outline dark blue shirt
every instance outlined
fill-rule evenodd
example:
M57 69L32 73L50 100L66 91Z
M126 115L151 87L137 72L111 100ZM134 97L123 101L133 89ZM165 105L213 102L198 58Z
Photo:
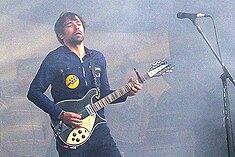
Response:
M111 93L109 82L107 77L106 62L105 58L101 52L85 48L86 55L82 58L79 58L76 54L71 51L65 46L61 46L56 49L50 52L43 61L34 79L31 84L27 97L31 101L40 108L49 114L51 118L56 119L62 110L56 103L62 100L73 99L79 99L83 97L91 88L96 88L94 78L92 73L90 60L92 59L95 66L99 71L100 83L100 88L101 98ZM48 98L44 93L51 84L51 92L53 99L53 101ZM121 102L127 99L124 97L115 102ZM102 115L104 112L103 108L98 113Z

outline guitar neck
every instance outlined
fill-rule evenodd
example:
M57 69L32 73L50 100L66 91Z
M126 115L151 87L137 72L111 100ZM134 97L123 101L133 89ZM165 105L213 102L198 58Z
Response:
M95 111L97 112L98 111L114 101L128 93L128 92L132 90L130 89L139 81L137 80L133 81L128 83L124 86L117 90L116 90L105 97L96 102L91 105L94 110ZM142 82L143 82L150 78L148 74L148 73L145 74L140 77L140 78Z

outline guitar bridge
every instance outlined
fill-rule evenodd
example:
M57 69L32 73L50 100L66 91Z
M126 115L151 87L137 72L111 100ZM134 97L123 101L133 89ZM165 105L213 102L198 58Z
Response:
M85 108L89 114L89 115L93 115L91 116L95 115L95 111L94 110L90 104L89 104L85 106Z

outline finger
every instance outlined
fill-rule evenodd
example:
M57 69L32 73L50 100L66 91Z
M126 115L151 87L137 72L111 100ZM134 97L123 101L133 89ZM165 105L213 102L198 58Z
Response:
M137 83L138 86L143 87L143 84L141 83Z
M81 114L71 113L70 117L73 118L81 119L82 114L81 116Z
M134 85L134 86L137 90L141 90L143 87L143 85L139 83L137 84Z
M70 123L74 126L77 127L82 125L82 120L77 118L74 118L70 119Z
M77 122L81 122L82 120L78 118L71 118L70 121Z
M137 89L137 91L142 89L142 85L135 85L134 87L136 92Z
M80 127L82 124L82 122L72 122L72 124L71 122L72 126L76 127Z
M131 90L131 92L135 93L139 90L135 87L132 87Z

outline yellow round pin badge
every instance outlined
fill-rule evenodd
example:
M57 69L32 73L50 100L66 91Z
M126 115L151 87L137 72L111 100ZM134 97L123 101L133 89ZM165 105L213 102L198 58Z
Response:
M76 75L72 74L68 76L67 75L66 82L66 86L71 89L73 89L77 87L78 87L79 83L79 79Z

